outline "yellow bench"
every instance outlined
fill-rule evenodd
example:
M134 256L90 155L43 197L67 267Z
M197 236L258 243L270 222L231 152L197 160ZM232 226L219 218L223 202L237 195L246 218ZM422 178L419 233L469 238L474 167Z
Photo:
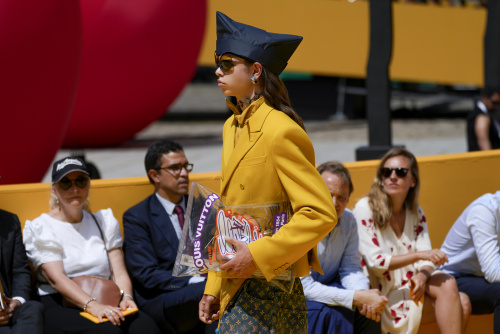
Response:
M460 214L470 202L485 193L494 192L500 189L500 149L491 151L422 157L418 158L421 177L421 188L420 203L427 217L431 241L436 248L440 247L449 229ZM121 222L124 211L142 200L153 192L153 188L149 183L147 177L121 179L99 180L92 181L90 196L92 210L96 211L105 208L112 208L116 218ZM0 186L0 208L17 214L22 224L28 219L34 219L42 213L48 211L48 202L50 195L50 183L42 184L25 184ZM344 163L350 171L354 184L355 190L351 197L349 208L353 207L357 200L367 193L373 179L378 161L364 161L358 162ZM466 333L493 333L493 316L472 316ZM219 173L207 173L205 174L191 174L191 181L199 182L215 191L219 190ZM436 325L421 326L420 333L439 333Z

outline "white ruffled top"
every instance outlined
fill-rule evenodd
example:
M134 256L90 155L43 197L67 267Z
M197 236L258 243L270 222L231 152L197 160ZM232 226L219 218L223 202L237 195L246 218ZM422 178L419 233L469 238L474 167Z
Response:
M27 219L23 232L23 239L28 257L35 269L46 262L61 261L68 278L83 275L92 275L109 278L111 273L105 248L100 232L94 220L89 212L84 211L83 220L78 223L68 223L53 218L45 213L31 221ZM100 225L106 241L106 247L108 251L114 248L121 247L123 243L118 222L114 216L111 209L103 209L94 214ZM45 280L41 274L37 272L37 276L40 283L38 290L40 295L57 293Z

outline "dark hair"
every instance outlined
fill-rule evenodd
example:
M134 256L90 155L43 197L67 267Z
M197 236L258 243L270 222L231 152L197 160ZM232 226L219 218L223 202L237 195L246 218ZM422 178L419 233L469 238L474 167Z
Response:
M172 141L167 140L163 140L155 143L150 146L147 151L145 158L145 167L147 175L150 169L159 170L161 163L161 159L163 154L167 154L171 152L176 152L183 151L183 147L179 143ZM148 176L149 180L151 184L154 184L153 180Z
M283 112L287 115L299 125L305 132L305 126L303 121L301 117L292 108L287 89L286 88L280 77L265 67L263 65L262 69L263 69L260 79L262 83L262 94L267 102L274 108Z
M266 101L268 103L274 108L281 111L287 115L293 120L305 131L306 131L304 123L301 117L293 110L286 87L280 77L264 66L262 64L262 73L259 79L262 87L262 94ZM244 57L234 53L228 53L243 59L249 66L256 62L250 58ZM233 104L237 103L236 97L229 99Z
M101 179L101 176L99 171L97 167L94 163L88 161L85 156L85 152L83 150L79 149L74 149L71 153L71 157L76 157L82 159L86 165L89 173L89 178L92 179Z
M488 87L484 87L481 91L481 95L490 98L496 93L499 93L500 95L500 88L498 87L486 86Z
M419 170L417 161L414 155L406 149L402 147L395 147L388 151L382 158L377 169L376 175L368 195L369 200L369 204L373 214L373 220L381 229L387 225L392 214L392 204L390 198L383 190L382 182L383 178L381 169L384 165L386 161L393 157L401 156L406 158L410 165L410 171L415 180L415 186L409 189L408 193L405 200L405 208L416 214L418 206L418 199L420 187Z
M318 172L321 174L326 171L336 175L349 185L349 195L351 195L354 190L353 184L350 175L349 171L345 167L343 164L337 161L331 161L323 163L317 167Z

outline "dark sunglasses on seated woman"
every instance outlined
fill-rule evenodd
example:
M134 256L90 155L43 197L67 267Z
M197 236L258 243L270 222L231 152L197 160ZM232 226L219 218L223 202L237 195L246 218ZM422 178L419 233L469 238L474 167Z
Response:
M230 56L226 54L222 55L218 55L214 53L216 67L221 69L223 72L227 72L233 69L234 65Z
M409 169L407 168L391 168L385 167L380 169L381 173L381 175L385 178L389 178L392 174L393 171L395 171L397 177L402 178L406 177L406 176L408 173Z
M59 181L57 182L59 185L61 189L66 190L70 189L74 183L77 187L82 189L86 187L88 183L89 179L87 176L81 175L74 179L74 180L64 177Z

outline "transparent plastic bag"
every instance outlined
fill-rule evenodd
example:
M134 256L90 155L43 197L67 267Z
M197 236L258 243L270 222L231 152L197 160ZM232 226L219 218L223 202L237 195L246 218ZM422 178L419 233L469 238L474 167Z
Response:
M289 202L232 206L226 204L210 189L198 183L192 182L186 212L186 218L173 272L173 276L189 276L206 273L210 270L215 271L221 271L220 275L226 278L242 278L238 276L230 276L220 269L220 265L228 261L235 255L236 251L233 246L225 241L226 235L247 243L252 242L263 237L271 236L291 219L291 207ZM272 281L279 280L293 281L295 277L295 271L293 265L275 277ZM263 274L258 270L251 276L257 278L264 278Z

